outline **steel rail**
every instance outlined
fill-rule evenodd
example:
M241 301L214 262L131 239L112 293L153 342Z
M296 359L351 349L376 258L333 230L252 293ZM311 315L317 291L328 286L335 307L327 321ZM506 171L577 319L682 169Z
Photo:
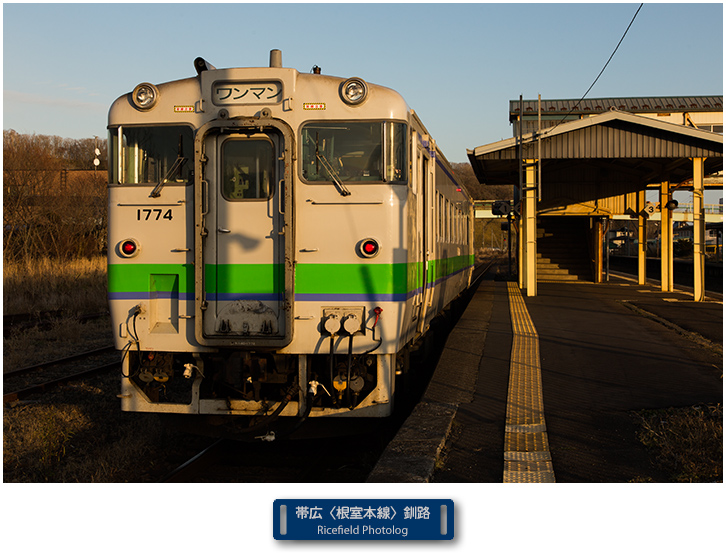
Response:
M216 441L176 468L168 474L162 477L158 482L163 483L174 483L187 481L203 467L207 467L219 461L221 455L223 445L227 440L223 438Z
M492 260L487 263L483 263L477 267L474 271L474 275L477 275L475 279L474 277L471 282L471 287L478 283L489 270L497 261L496 260Z
M104 373L114 368L121 366L121 362L115 362L91 368L75 374L52 380L16 391L4 394L3 399L4 404L7 403L20 400L32 394L43 392L55 387L74 381L85 378L92 377L97 374Z
M82 353L35 365L7 372L3 372L3 379L7 379L20 376L34 373L39 370L56 366L73 361L97 355L115 350L115 346L111 345L105 347L99 348Z

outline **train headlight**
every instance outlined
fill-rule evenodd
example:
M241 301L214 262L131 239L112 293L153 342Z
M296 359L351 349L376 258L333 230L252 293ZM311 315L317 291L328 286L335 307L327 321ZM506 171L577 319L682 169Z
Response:
M368 238L361 241L358 246L359 254L364 257L368 258L372 258L378 255L380 249L379 242L372 238Z
M359 78L351 78L342 83L341 88L341 96L344 102L351 105L357 105L362 103L366 99L368 91L368 87L365 81Z
M121 256L126 257L131 257L135 256L138 252L139 248L137 241L133 239L125 239L118 246Z
M159 95L158 89L153 84L147 83L140 83L133 91L132 96L132 100L137 109L144 111L152 109L158 101Z

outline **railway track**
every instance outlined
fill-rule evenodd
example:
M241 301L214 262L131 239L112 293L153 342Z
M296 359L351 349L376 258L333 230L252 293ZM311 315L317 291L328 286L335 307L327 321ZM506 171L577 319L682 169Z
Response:
M194 482L283 483L349 483L364 482L388 443L395 433L397 426L396 418L375 423L376 428L368 432L345 436L302 440L291 440L244 442L235 440L221 439L215 441L158 481L165 483Z
M96 349L51 361L3 373L3 379L4 381L10 378L32 375L38 373L47 368L51 368L78 360L106 354L115 351L113 344Z
M7 403L24 399L33 394L43 392L63 384L108 372L121 365L120 354L112 345L101 348L29 367L3 373L3 383L4 389L3 402Z

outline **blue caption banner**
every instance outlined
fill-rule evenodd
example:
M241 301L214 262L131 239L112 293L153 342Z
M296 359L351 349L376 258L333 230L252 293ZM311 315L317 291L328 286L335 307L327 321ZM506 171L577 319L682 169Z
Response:
M280 499L274 501L273 510L274 536L275 540L452 540L454 535L454 504L452 500L440 499L302 499Z

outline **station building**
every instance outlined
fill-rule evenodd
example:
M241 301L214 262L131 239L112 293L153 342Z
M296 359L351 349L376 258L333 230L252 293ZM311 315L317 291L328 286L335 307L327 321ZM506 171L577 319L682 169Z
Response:
M693 208L678 220L693 222L694 299L701 302L704 297L706 213L704 203L704 190L723 190L723 96L696 96L690 97L619 98L576 100L510 100L510 119L514 137L467 151L469 159L479 182L493 185L515 185L513 211L509 217L516 229L520 287L527 296L536 296L538 278L558 279L554 272L565 270L576 274L561 275L562 279L585 276L599 283L603 278L603 240L611 220L624 219L637 221L638 282L645 283L648 220L660 223L661 290L673 291L673 249L674 193L680 189L693 192ZM646 200L648 191L657 191L657 200ZM708 218L722 221L722 213Z

